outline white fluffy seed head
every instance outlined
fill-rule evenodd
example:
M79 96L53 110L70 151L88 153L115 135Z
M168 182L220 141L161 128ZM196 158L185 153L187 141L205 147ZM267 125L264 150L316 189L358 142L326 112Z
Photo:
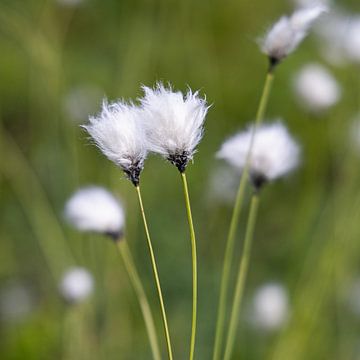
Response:
M287 292L282 285L275 283L269 283L262 286L256 291L253 302L253 318L252 318L254 325L264 330L270 331L271 330L275 330L282 326L287 319L289 311L288 296Z
M270 28L261 42L261 48L264 53L268 55L273 65L275 65L295 50L301 42L306 36L313 22L327 9L325 5L321 4L317 4L304 8L302 8L294 12L290 17L284 16Z
M59 289L60 293L64 300L70 303L78 303L83 301L92 293L93 289L93 278L91 274L85 269L80 267L75 267L68 270L64 275L59 285Z
M300 153L300 148L290 135L285 127L279 120L271 124L265 124L258 128L255 135L251 156L249 171L252 182L256 186L260 186L264 182L270 181L285 175L297 167L299 163ZM237 134L225 141L216 155L218 158L223 159L242 172L246 163L254 127L251 127L247 130Z
M123 234L125 218L124 211L118 200L109 192L103 188L92 186L78 190L67 202L65 206L65 217L75 228L81 231L102 233L110 236L118 240Z
M317 112L320 111L325 110L336 104L339 100L341 96L341 89L334 77L322 66L317 64L309 64L304 67L296 74L294 82L294 89L300 103L309 110Z
M143 121L149 145L149 150L153 152L161 155L177 166L182 173L185 169L187 164L191 160L202 137L203 133L203 126L208 108L205 99L200 98L198 92L193 92L189 89L186 95L179 91L176 92L172 90L171 86L165 87L162 83L158 83L153 89L143 85L144 97L140 99L143 110Z
M111 104L104 101L101 113L98 116L90 117L88 125L83 126L91 136L96 144L106 157L122 168L130 180L136 185L138 185L139 177L144 165L144 161L147 155L147 143L145 133L141 121L141 113L140 109L133 105L121 101Z

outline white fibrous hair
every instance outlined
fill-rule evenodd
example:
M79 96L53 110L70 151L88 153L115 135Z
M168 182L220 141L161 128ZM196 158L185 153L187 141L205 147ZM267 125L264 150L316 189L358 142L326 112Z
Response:
M144 113L143 121L149 145L149 150L163 156L178 168L180 172L184 172L188 163L192 158L201 139L203 134L203 126L208 108L205 99L200 98L198 92L192 92L190 89L185 96L181 91L174 92L170 86L167 89L162 83L158 83L153 89L143 85L144 95L140 100Z
M327 10L326 6L322 4L317 4L305 8L301 8L293 13L290 17L286 16L281 17L280 20L273 25L261 41L261 47L263 52L268 55L272 65L275 65L296 49L301 42L306 36L312 24L321 14Z
M257 189L265 182L270 181L285 175L297 167L299 163L300 153L300 148L290 135L280 120L271 124L265 124L257 129L253 143L249 165L249 173L253 184ZM241 132L226 140L216 155L218 158L223 159L242 172L247 162L250 144L253 133L253 127L250 127L247 131Z
M317 64L309 64L304 67L296 74L294 82L294 89L298 99L302 105L308 109L316 112L328 109L339 101L341 94L341 89L334 77L322 66Z
M93 278L91 274L86 269L79 267L75 267L68 270L64 275L59 285L59 289L60 293L64 300L70 303L79 303L85 300L92 293L93 289Z
M288 295L286 289L281 285L277 283L269 283L262 286L256 291L253 302L253 309L252 320L254 325L259 328L267 331L279 329L286 321L288 319L289 311Z
M144 165L144 161L147 155L147 143L145 133L140 118L140 110L135 106L121 101L111 104L104 101L101 113L97 116L89 118L90 124L83 126L91 136L96 144L106 157L112 161L122 169L136 187L139 182L139 177Z
M77 230L88 232L94 232L104 234L110 236L115 240L121 238L123 234L125 218L124 211L119 201L109 192L105 189L100 187L92 186L90 187L83 188L74 193L65 206L65 217Z

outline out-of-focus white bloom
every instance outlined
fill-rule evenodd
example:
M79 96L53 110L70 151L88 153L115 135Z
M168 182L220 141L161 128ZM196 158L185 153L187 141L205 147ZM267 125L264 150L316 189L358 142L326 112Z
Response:
M285 175L297 167L299 163L300 151L298 144L294 141L280 120L271 124L265 124L257 129L253 144L250 163L249 171L251 179L255 187L260 187L263 183ZM247 131L241 132L226 140L216 155L218 158L226 160L230 164L241 171L245 166L247 159L253 131L251 126Z
M140 99L144 113L144 125L149 144L150 151L160 154L168 160L178 168L180 172L184 172L188 163L192 158L197 146L201 139L203 134L203 126L208 108L205 99L200 98L197 92L193 93L190 89L185 96L180 91L174 92L170 86L167 89L162 83L158 83L154 89L144 86L143 85L144 97Z
M338 10L334 10L321 17L321 18L317 23L315 27L315 32L320 38L320 45L322 54L325 60L331 64L337 66L342 66L346 64L348 60L344 46L349 30L350 16Z
M99 148L104 154L107 157L122 169L136 187L139 182L139 177L144 165L144 162L147 155L147 143L144 129L140 120L140 110L133 105L119 101L110 105L104 101L101 113L95 117L89 117L90 124L83 126L91 136Z
M85 0L56 0L58 4L65 6L69 6L70 7L74 6L78 6L82 4Z
M287 319L289 311L288 296L287 292L282 285L275 283L269 283L262 286L256 291L253 302L253 306L252 321L255 326L264 330L275 330L281 327Z
M348 32L344 38L344 46L348 59L355 62L360 62L360 16L359 16L352 18L349 24Z
M309 64L304 67L296 74L294 82L294 88L297 96L301 104L305 107L313 111L319 111L324 110L334 105L339 101L341 94L341 90L339 85L330 73L322 66L318 64Z
M65 300L70 303L78 303L86 299L92 293L93 289L93 278L91 274L85 269L80 267L75 267L68 270L64 275L60 283L59 288L60 293Z
M65 206L65 216L70 223L76 228L81 231L91 231L104 234L111 236L115 239L119 239L122 235L125 218L123 208L117 199L109 192L103 188L93 186L80 189L68 200Z
M284 58L296 49L300 43L306 36L313 22L323 13L327 10L326 6L322 4L318 4L300 9L294 12L290 17L284 16L277 22L273 25L262 40L261 45L262 51L269 56L272 64L275 65Z
M32 294L27 287L20 283L15 282L6 285L0 289L0 319L7 322L12 323L16 323L22 320L29 314L30 314L34 307L34 299Z
M98 107L101 103L103 96L103 92L100 88L95 85L91 85L87 84L78 86L71 89L69 91L65 96L63 100L63 108L65 116L70 119L77 122L82 122L87 120L89 114L96 112Z

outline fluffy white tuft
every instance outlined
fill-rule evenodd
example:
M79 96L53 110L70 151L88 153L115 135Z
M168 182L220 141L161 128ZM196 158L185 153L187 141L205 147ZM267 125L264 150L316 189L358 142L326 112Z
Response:
M200 98L197 91L193 93L190 89L185 96L180 91L174 92L170 86L167 89L162 83L158 83L153 89L143 85L144 97L140 99L144 113L144 125L149 144L149 150L160 154L177 166L180 171L184 171L187 164L192 158L197 146L201 139L203 134L203 126L208 108L205 99Z
M93 186L80 189L69 199L65 206L65 216L69 222L76 228L81 231L91 231L110 235L114 237L120 237L124 227L125 218L123 208L116 198L109 192L103 188Z
M80 267L75 267L68 270L64 275L60 283L59 288L60 293L64 299L70 303L78 303L84 300L92 293L93 289L93 278L91 274L85 269Z
M122 168L132 182L136 185L141 171L143 169L144 161L147 155L147 143L145 133L140 119L141 113L138 107L131 104L127 104L121 101L111 104L104 101L101 113L95 117L89 117L90 124L83 126L86 129L102 152L113 162Z
M253 145L250 163L249 173L254 184L258 183L258 181L269 181L285 175L297 167L299 163L300 149L298 145L289 134L287 130L281 122L279 121L271 124L265 124L257 129ZM226 160L229 164L242 171L245 166L247 158L253 130L251 126L247 131L241 132L225 141L216 156L221 159Z
M341 89L334 77L322 66L317 64L308 64L296 75L294 83L294 88L299 100L303 106L313 111L322 111L334 105L339 101L341 94Z
M287 292L282 285L275 283L269 283L262 286L256 291L253 302L253 318L252 318L254 325L264 330L275 330L282 326L287 319L289 311L288 296Z
M327 10L326 6L322 4L318 4L303 8L302 8L294 12L290 17L284 16L277 22L273 25L262 40L261 45L262 51L269 56L270 59L275 63L280 61L296 49L300 43L306 36L312 24L321 14Z

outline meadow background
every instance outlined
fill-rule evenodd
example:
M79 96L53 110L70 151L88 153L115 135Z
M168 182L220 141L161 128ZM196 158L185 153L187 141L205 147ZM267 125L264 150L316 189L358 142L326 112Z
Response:
M141 95L140 84L151 85L157 80L170 81L177 90L200 89L212 106L207 117L205 135L193 162L187 170L198 242L199 272L199 309L196 359L210 359L212 355L221 268L235 185L214 155L223 141L254 118L267 67L267 59L260 52L256 41L278 16L292 11L295 4L284 0L263 1L259 0L85 0L76 5L70 0L0 0L0 359L66 359L67 343L75 344L78 359L150 359L151 355L141 314L120 258L113 244L101 236L79 234L65 223L63 213L64 202L79 187L93 184L107 187L123 200L127 214L127 237L151 300L160 338L163 342L160 316L145 239L134 189L119 170L90 145L85 133L79 126L100 109L102 98L135 98ZM303 148L301 167L288 178L268 186L263 193L234 359L360 359L360 296L348 299L360 275L360 150L349 140L354 117L360 112L360 66L351 62L339 67L330 64L320 51L322 42L313 33L277 70L267 114L269 120L281 116ZM176 169L157 157L147 159L142 178L142 189L158 263L176 359L185 359L189 348L191 309L191 262L189 237L180 178ZM326 65L342 87L341 101L329 111L315 115L301 108L292 89L293 74L310 61ZM270 333L256 331L248 321L247 309L256 288L270 281L280 282L288 289L291 315L283 329ZM70 310L58 295L58 281L68 267L75 264L88 267L95 276L95 291L90 300ZM360 13L359 0L337 2L348 13ZM237 242L237 256L241 246L246 215L244 210Z

